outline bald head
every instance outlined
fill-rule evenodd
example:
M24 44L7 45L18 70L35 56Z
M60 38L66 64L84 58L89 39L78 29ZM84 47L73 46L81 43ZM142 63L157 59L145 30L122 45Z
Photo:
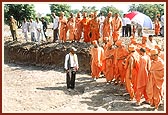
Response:
M110 18L112 16L112 12L109 12L107 16Z

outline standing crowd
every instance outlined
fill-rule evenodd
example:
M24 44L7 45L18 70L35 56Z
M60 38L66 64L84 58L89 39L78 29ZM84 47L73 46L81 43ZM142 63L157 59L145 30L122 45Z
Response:
M137 42L134 36L130 38L130 43L127 45L123 44L123 40L117 40L114 45L108 38L104 39L106 40L104 45L100 46L98 42L95 39L93 42L93 47L92 47L90 52L91 56L91 75L93 80L96 81L100 76L103 73L106 79L107 84L109 84L113 83L116 85L118 84L125 87L130 96L130 100L136 99L136 104L138 107L141 103L142 96L143 97L145 98L145 102L155 107L155 110L158 110L160 103L163 98L164 93L163 92L165 79L164 72L164 54L162 50L161 46L156 43L152 35L147 36L149 37L143 36L142 35L141 43Z
M109 12L105 18L101 12L99 18L97 12L92 12L88 15L85 11L81 17L81 13L77 13L76 17L71 13L69 18L64 17L64 12L61 12L59 17L54 13L52 13L53 21L53 42L57 42L58 40L63 43L68 40L72 42L78 42L82 40L84 42L91 43L93 46L90 51L91 57L91 75L94 80L98 79L102 72L106 79L107 84L113 83L118 84L125 87L130 96L130 100L136 99L137 103L135 104L140 105L141 99L143 97L145 98L146 102L155 107L156 111L158 109L160 102L164 95L163 91L164 73L164 54L160 45L159 46L153 38L153 35L149 35L148 37L143 35L141 25L132 25L130 20L123 15L123 18L120 17L118 13L115 13L113 18L112 16L112 12ZM39 43L42 41L47 39L46 31L47 27L46 21L42 17L42 23L37 17L35 22L32 17L28 23L25 18L22 24L22 31L27 42L28 38L27 33L31 31L31 41L36 41ZM16 25L16 21L12 16L11 19L10 26L13 40L17 40L17 27L14 26L14 22ZM66 71L70 71L72 68L68 69L67 65L69 58L77 60L77 58L71 58L74 54L74 49L72 54L72 52L66 56L66 61L65 67ZM122 40L119 39L121 29L122 31L122 37L128 37L131 43L124 45ZM160 24L156 18L155 22L155 35L159 35L160 29ZM137 42L135 35L136 29L138 32L138 36L141 37L141 43ZM68 82L67 87L74 89L74 78L72 86ZM77 64L77 68L78 70L78 63L72 60L73 63ZM100 41L104 42L102 47L101 45ZM67 74L67 79L71 75ZM69 34L68 39L67 37L67 33ZM73 69L75 68L76 66L73 66Z
M64 12L60 12L60 15L58 16L57 17L55 13L52 13L53 21L53 28L52 26L53 32L53 42L59 41L63 42L70 41L74 42L75 41L91 42L94 40L100 41L100 37L104 42L105 38L105 37L109 37L111 41L115 43L118 39L120 35L121 30L122 32L122 37L129 37L137 32L138 36L141 37L143 36L143 28L140 24L132 22L129 18L125 17L125 13L122 19L117 12L113 16L113 12L109 12L106 17L101 13L100 13L99 17L97 12L91 12L89 15L85 12L81 13L77 13L76 17L71 13L69 18L64 17ZM28 20L24 17L22 24L22 32L26 41L28 40L28 32L32 33L31 34L31 41L36 41L39 43L42 41L47 41L48 37L46 32L47 30L47 25L48 25L43 16L41 19L37 18L35 18L35 22L32 17ZM156 36L160 35L164 36L164 18L163 16L160 18L155 17L154 24L155 34ZM13 40L17 40L17 22L12 15L10 18L10 27L13 39Z

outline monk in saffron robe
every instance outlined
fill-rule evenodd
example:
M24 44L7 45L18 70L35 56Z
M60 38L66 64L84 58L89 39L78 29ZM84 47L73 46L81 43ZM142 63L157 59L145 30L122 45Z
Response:
M104 52L103 48L99 46L96 40L95 40L92 42L94 46L93 49L92 47L90 52L91 56L91 69L92 73L91 73L93 80L94 80L98 79L102 71L102 62L104 58Z
M80 41L82 35L82 31L81 18L81 14L79 13L77 13L77 17L75 19L75 37L76 41Z
M151 106L154 106L156 110L158 110L158 106L159 107L162 95L161 96L163 88L164 76L164 65L163 61L158 55L158 51L156 49L152 49L150 52L152 62L151 60L151 67L149 73L149 80L147 86L147 95L148 95Z
M128 46L129 54L126 59L126 62L124 68L126 69L126 73L125 80L126 89L130 96L130 100L134 100L133 99L135 96L136 91L137 87L137 78L136 78L138 74L139 65L138 61L139 63L139 54L136 52L135 47L134 45L130 45Z
M70 18L72 19L69 19L69 21L67 25L67 26L69 30L69 40L73 42L75 39L75 23L74 18Z
M124 65L123 64L125 60L128 55L128 51L126 49L122 44L122 41L121 40L117 40L116 43L117 48L115 50L114 58L115 72L115 76L116 84L120 83L118 82L121 81L121 85L123 85L125 81L125 76L126 70L124 69Z
M109 38L111 34L111 30L110 32L111 28L112 18L111 19L112 13L113 12L109 12L107 16L104 21L103 26L103 41L104 41L106 36L107 37ZM110 39L110 41L111 41L111 40Z
M147 103L149 102L148 97L146 91L146 87L148 80L148 74L150 67L150 57L146 54L146 50L143 48L141 48L140 51L141 57L140 55L139 69L137 79L137 86L136 99L137 103L135 104L140 105L140 101L142 96L143 95Z
M60 35L59 33L60 37L61 42L66 42L66 40L67 34L66 36L67 32L67 20L65 16L64 17L64 12L61 12L60 15L59 20L60 18L60 30L59 28L60 32Z
M107 37L106 36L104 41L103 48L105 52L108 47L109 38ZM102 68L103 73L105 73L105 59L103 59L103 63Z
M112 79L113 81L114 75L113 73L114 69L114 48L113 50L112 45L109 41L107 44L107 47L104 53L105 68L104 71L105 76L106 80L107 83L111 83Z
M154 24L155 26L155 35L158 36L160 32L160 24L158 18L155 18Z
M161 46L159 45L155 45L155 50L156 48L158 52L158 56L163 60L164 63L164 53L165 52L161 51ZM162 98L164 94L164 90L162 90Z
M89 18L88 19L87 14L85 11L83 14L83 19L81 20L81 24L84 35L84 42L90 42L90 39L88 35L90 31Z
M139 54L140 52L140 48L145 48L146 52L146 54L149 54L150 53L150 49L147 44L147 37L146 36L142 36L142 43L140 44L138 44L138 49L137 50Z
M161 46L159 45L155 45L155 49L159 50L158 51L158 55L164 62L164 53L165 52L161 51Z
M117 40L118 40L121 27L122 27L122 23L121 18L120 18L118 13L115 13L115 16L112 20L112 34L114 45Z
M98 41L100 37L99 28L100 28L99 25L100 27L99 23L100 21L98 17L97 16L97 12L94 12L93 17L94 18L90 20L89 25L90 23L90 27L91 37L90 35L91 42L95 40L97 40Z

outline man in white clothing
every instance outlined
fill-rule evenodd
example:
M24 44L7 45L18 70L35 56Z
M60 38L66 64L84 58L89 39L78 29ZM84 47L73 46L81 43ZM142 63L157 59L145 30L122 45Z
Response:
M122 20L122 37L126 37L126 22L127 18L124 16L127 14L124 14Z
M73 90L75 87L75 83L76 71L77 71L79 67L78 62L78 58L76 54L75 55L76 50L73 46L70 50L70 54L69 52L65 57L64 70L65 68L66 74L66 78L67 88L70 92L71 88Z
M155 44L156 46L157 44L155 40L153 40L153 36L151 35L150 34L147 40L147 45L149 49L154 49L155 48Z
M58 40L58 35L59 37L58 33L59 35L59 17L54 14L56 13L52 13L53 21L53 38L54 36L53 41L54 42Z
M32 20L34 19L30 18L29 27L29 28L31 35L31 41L34 41L35 43L36 39L36 23Z
M161 29L160 33L163 38L164 36L164 16L165 18L164 13L161 17Z
M128 18L126 18L126 36L129 37L131 36L131 20Z
M24 35L25 40L27 41L28 40L28 36L29 24L26 19L25 17L22 23L22 32Z
M99 20L100 20L99 24L100 22L100 31L99 29L100 33L100 37L104 36L103 35L103 24L105 19L104 15L105 14L101 12L100 15Z
M43 26L41 21L39 21L39 18L36 18L36 25L37 39L38 43L40 44L40 43L43 39ZM40 39L41 36L42 39Z

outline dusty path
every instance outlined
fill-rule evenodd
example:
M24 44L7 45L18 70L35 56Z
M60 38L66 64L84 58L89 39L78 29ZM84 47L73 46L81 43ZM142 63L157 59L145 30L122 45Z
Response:
M77 74L76 83L76 91L70 92L67 91L65 81L65 74L60 70L50 70L44 69L40 67L27 66L12 64L4 64L4 74L2 79L3 83L3 95L2 112L55 112L53 113L62 112L69 112L67 113L74 112L110 112L133 111L151 111L155 110L147 104L142 104L141 106L137 107L134 105L135 101L128 101L128 95L125 90L125 88L117 85L109 84L111 85L106 85L105 80L103 77L94 82L91 80L91 76L84 74ZM159 106L159 111L164 111L164 106L163 101L160 107Z

